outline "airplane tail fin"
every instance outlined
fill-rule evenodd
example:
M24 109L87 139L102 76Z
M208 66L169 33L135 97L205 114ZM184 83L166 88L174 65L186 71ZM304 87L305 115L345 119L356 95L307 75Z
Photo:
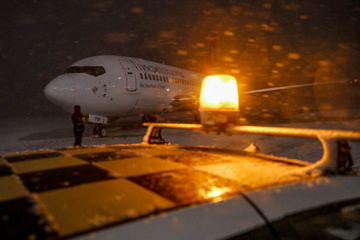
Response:
M207 59L203 70L202 72L206 75L210 75L215 73L216 57L216 44L217 36L215 32L213 32L210 38L210 42L209 47Z

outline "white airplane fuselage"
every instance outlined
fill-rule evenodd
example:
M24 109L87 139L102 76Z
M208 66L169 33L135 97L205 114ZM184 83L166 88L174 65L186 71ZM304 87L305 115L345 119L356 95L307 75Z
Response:
M160 113L171 108L171 102L175 99L181 101L181 98L189 99L198 97L202 80L204 76L201 74L162 64L135 58L116 56L95 56L78 61L65 70L65 72L48 83L44 90L46 97L56 105L68 112L73 112L74 105L80 105L83 113L108 117L117 117L135 115Z

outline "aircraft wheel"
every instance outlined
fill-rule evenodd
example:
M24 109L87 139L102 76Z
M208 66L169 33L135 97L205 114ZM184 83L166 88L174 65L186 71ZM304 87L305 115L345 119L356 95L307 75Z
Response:
M105 137L107 134L107 129L104 127L100 125L96 125L93 130L93 135L99 137L99 136L101 137Z
M102 137L106 137L107 133L107 129L105 127L101 127L100 130L100 136Z

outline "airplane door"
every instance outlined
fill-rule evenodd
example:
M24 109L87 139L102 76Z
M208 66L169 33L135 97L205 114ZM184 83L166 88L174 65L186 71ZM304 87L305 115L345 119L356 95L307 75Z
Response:
M135 91L137 90L136 81L136 77L132 67L129 63L130 62L120 60L119 61L123 68L126 74L126 90L129 91Z

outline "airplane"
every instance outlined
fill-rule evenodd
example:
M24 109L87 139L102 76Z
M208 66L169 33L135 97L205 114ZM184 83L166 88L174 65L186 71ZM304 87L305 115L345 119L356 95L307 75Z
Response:
M156 122L155 114L174 111L186 111L193 110L195 118L199 115L196 108L201 85L205 75L200 73L190 71L138 58L108 55L87 58L76 62L69 67L59 76L48 83L44 90L45 96L56 105L70 113L72 113L74 105L80 105L83 113L88 116L87 122L95 124L93 133L102 137L106 136L107 132L104 125L115 120L120 117L127 116L142 115L142 122ZM339 80L330 82L312 83L254 90L240 93L244 95L276 91L288 89L346 82L346 80Z
M193 72L159 63L136 58L107 55L87 58L76 62L69 67L60 75L47 84L44 90L45 96L56 105L68 112L72 112L74 105L80 105L83 113L88 115L88 122L96 124L94 128L94 134L98 134L101 136L106 136L106 129L104 125L122 116L143 115L143 121L156 121L155 114L169 111L186 110L193 108L199 95L202 80L205 76L199 73Z

